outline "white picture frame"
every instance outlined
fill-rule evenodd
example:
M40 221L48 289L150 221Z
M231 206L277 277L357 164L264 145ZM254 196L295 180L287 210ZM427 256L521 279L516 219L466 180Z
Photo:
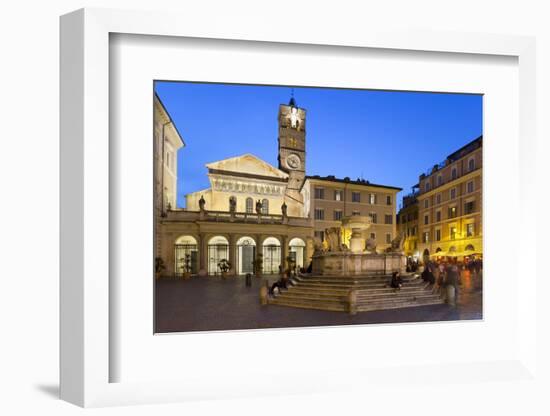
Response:
M411 385L420 378L422 382L445 382L444 372L452 371L455 378L467 382L480 382L485 379L524 380L536 377L536 268L532 253L520 249L516 261L524 266L523 281L517 292L517 315L520 320L517 354L506 360L460 364L442 360L438 366L419 364L415 369L407 368L408 378L398 369L370 369L368 375L359 369L333 369L322 383L316 374L295 374L287 370L271 374L270 384L242 380L229 386L230 379L222 376L217 384L197 376L186 381L132 382L110 382L110 364L118 359L109 346L110 322L109 245L110 210L109 205L109 92L109 36L114 33L292 44L419 51L444 53L499 55L517 57L519 68L519 135L521 142L519 157L521 198L518 243L520 247L527 247L530 241L536 241L534 216L526 214L536 195L532 178L534 166L536 112L535 41L532 37L462 33L438 33L373 29L351 30L327 35L325 29L312 23L292 31L282 31L276 23L249 27L244 18L241 24L221 20L211 27L178 14L96 9L83 9L61 17L61 24L61 317L60 359L61 398L83 407L181 401L213 397L232 397L292 393L317 393L348 388L341 380L351 380L358 389L396 377ZM284 387L273 393L270 387L277 384ZM245 29L235 33L235 25ZM483 377L471 376L482 373Z

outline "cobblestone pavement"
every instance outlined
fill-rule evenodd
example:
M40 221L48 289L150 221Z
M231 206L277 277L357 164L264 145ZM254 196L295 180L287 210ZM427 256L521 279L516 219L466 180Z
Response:
M361 324L466 320L482 320L482 291L471 289L469 282L465 282L460 290L457 306L453 307L446 304L422 306L381 311L360 312L353 316L346 313L303 309L274 305L261 306L259 302L259 287L265 283L265 278L252 277L252 287L246 287L244 277L232 277L225 279L214 277L203 278L195 277L188 280L173 280L161 279L156 281L155 302L156 333L174 332L274 328ZM272 282L277 278L266 279Z

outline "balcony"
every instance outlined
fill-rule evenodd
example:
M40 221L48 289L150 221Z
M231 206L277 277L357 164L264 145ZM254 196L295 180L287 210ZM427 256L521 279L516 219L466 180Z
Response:
M282 224L294 226L312 226L313 222L310 218L298 217L287 217L286 222L282 215L262 214L237 212L233 214L226 211L206 211L201 215L201 211L189 211L181 209L179 210L170 210L166 212L166 216L161 219L165 222L192 222L201 221L227 223L262 224Z

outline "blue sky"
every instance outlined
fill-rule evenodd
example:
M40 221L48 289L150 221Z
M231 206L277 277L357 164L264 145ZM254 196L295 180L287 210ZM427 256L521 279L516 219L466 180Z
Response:
M307 110L306 157L307 175L334 175L338 177L363 178L375 183L402 187L406 194L417 181L419 175L457 149L482 134L482 95L477 95L294 87L294 95L297 105ZM186 147L178 153L178 206L183 207L185 194L209 187L206 163L250 152L277 167L277 117L279 104L287 104L291 96L291 87L193 83L156 81L155 89L184 139Z

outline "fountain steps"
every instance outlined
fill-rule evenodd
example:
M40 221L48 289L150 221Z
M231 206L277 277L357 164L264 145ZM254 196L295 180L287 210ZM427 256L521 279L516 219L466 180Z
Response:
M356 307L358 312L389 309L438 304L443 303L439 293L435 292L421 279L405 278L401 290L397 291L387 286L390 276L379 277L365 276L358 282L356 278L328 278L316 276L314 277L300 277L294 280L296 284L283 291L275 297L268 300L270 304L300 308L325 310L330 311L349 311L348 296L351 289L357 290L357 300Z

